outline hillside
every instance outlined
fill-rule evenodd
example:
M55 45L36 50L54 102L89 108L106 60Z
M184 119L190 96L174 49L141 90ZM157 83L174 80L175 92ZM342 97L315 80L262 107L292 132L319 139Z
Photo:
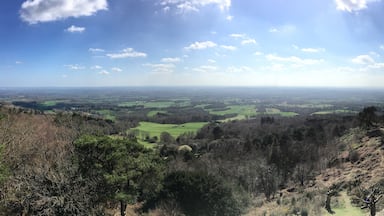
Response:
M381 125L367 130L357 128L352 129L347 133L338 139L335 146L338 151L334 155L330 152L329 158L323 158L323 161L329 160L331 166L322 171L318 174L310 181L302 187L296 185L291 183L287 189L279 191L282 196L268 202L256 198L256 204L260 206L252 208L246 215L284 215L295 212L300 215L306 215L301 212L308 212L308 215L331 215L325 209L326 193L330 188L338 192L331 198L331 209L336 213L332 215L346 215L350 216L357 215L369 215L368 209L364 211L359 208L363 205L361 200L363 193L374 187L379 187L383 191L384 185L384 129ZM375 215L384 215L384 201L382 198L377 205L378 213Z

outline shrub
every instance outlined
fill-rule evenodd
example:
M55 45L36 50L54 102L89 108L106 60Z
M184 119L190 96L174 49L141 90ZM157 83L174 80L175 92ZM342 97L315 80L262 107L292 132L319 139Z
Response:
M353 163L357 162L360 158L360 154L355 150L351 150L350 152L349 150L349 155L348 157L350 162Z
M306 208L302 208L304 209L301 209L301 216L308 216L308 210Z
M215 176L204 173L196 172L179 171L168 174L164 181L164 187L154 204L157 205L167 200L175 200L183 213L189 216L210 216L214 215L227 216L236 216L241 214L239 204L234 197L231 189L223 184L223 182Z

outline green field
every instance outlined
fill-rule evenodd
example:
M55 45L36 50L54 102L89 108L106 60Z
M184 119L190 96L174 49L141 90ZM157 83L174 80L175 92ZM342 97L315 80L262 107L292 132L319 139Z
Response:
M327 110L315 112L310 115L320 115L335 114L355 114L358 112L354 111L348 110L338 109L340 110Z
M149 133L149 136L152 137L156 136L160 138L160 134L163 132L167 132L171 134L174 138L176 138L181 134L182 134L186 132L196 132L206 124L208 123L206 122L194 122L177 125L178 124L163 124L148 122L140 122L140 125L137 127L130 130L138 130L140 134Z
M96 110L98 111L94 111L98 114L102 116L103 116L103 118L114 121L116 120L116 117L111 110Z
M226 110L221 110L217 111L213 109L207 109L207 110L210 114L219 115L228 115L232 114L236 115L236 116L229 118L227 118L223 121L242 120L249 118L257 115L257 107L256 109L255 105L229 105Z
M255 105L231 105L226 107L228 108L225 110L216 111L213 109L207 109L207 112L208 110L210 114L219 115L223 115L236 114L239 116L245 116L243 117L249 116L247 117L255 116L256 114L257 109L256 109Z
M149 111L147 114L148 117L153 117L159 113L164 114L168 113L166 111L156 110L152 110L154 111Z
M54 106L58 104L56 103L65 103L69 101L67 100L49 100L47 101L42 102L44 103L40 103L44 106Z
M294 104L282 103L277 105L283 107L300 108L320 108L320 109L333 107L335 105L324 103L316 103L300 104Z
M280 115L284 117L292 117L298 115L297 113L293 112L284 112L276 108L266 108L266 112L262 113L264 114L271 115Z

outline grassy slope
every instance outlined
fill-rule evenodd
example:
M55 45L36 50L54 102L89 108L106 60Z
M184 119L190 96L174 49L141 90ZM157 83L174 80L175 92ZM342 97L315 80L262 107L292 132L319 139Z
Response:
M140 125L137 127L132 129L137 129L141 132L148 132L152 138L154 136L160 137L161 132L167 132L169 133L175 138L182 134L186 132L196 132L207 123L205 122L195 122L187 123L179 125L173 124L161 124L149 122L140 122Z

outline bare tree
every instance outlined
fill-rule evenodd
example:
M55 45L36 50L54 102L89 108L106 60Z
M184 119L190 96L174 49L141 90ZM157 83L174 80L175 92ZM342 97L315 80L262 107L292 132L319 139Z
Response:
M375 188L372 191L366 198L362 200L365 205L360 208L364 209L368 208L370 210L370 214L371 216L375 216L376 214L376 204L382 197L382 195L379 190Z
M331 204L330 206L331 200L331 198L334 194L334 190L331 190L331 189L327 191L327 196L325 205L325 209L331 214L332 214L336 213L331 209Z

